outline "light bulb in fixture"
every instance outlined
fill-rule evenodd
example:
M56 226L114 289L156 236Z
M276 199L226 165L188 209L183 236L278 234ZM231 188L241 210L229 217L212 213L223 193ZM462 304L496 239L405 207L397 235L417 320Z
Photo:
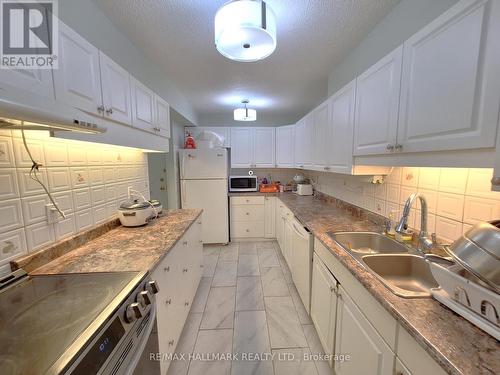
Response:
M249 62L261 60L272 54L276 48L276 19L273 12L263 0L234 0L220 7L215 17L215 44L218 51L227 58L237 61L245 62Z
M256 121L257 117L257 113L255 109L249 109L247 106L249 102L248 100L245 100L241 102L244 104L244 108L238 108L234 110L234 120L237 121Z

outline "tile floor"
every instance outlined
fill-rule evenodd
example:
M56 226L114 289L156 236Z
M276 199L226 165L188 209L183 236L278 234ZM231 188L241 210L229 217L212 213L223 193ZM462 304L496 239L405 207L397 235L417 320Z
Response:
M185 354L186 360L175 360L170 366L168 375L247 375L331 375L332 371L326 361L305 360L304 356L323 352L318 336L293 284L290 273L276 241L270 242L250 242L232 243L227 246L204 246L204 272L191 310L176 351ZM212 353L225 354L226 360L207 360ZM231 353L238 356L238 360L229 358ZM194 354L196 358L189 360L189 354Z

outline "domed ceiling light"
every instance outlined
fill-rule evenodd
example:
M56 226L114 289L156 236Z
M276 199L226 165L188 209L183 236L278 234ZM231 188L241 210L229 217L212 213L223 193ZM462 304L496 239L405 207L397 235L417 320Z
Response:
M272 54L276 48L276 19L273 12L263 0L233 0L222 6L217 12L215 18L215 44L217 49L221 54L230 59L242 62L251 62L261 60Z
M244 104L244 108L238 108L234 110L234 120L237 121L256 121L257 117L257 113L255 109L249 109L247 106L249 102L248 100L244 100L243 99L242 104Z

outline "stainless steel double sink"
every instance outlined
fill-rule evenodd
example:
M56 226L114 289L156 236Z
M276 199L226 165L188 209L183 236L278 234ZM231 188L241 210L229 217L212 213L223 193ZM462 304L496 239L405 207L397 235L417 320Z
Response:
M396 295L406 298L423 298L431 296L431 289L439 286L433 277L427 260L417 250L396 241L380 233L368 232L345 232L339 233L329 232L328 235L340 246L353 256L366 269L373 274L390 290Z

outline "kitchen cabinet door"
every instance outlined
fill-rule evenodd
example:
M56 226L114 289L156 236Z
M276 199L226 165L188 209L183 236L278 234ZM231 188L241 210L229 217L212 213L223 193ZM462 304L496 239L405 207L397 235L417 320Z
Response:
M59 65L58 69L53 70L56 99L88 113L99 115L103 115L104 111L102 103L101 79L99 63L99 52L97 48L91 44L70 28L61 22L59 22Z
M303 119L295 124L295 128L294 151L294 164L296 168L304 168L305 144L305 120Z
M265 216L264 220L265 222L265 238L276 238L275 218L276 214L276 208L275 197L271 197L265 196L265 202L264 206Z
M303 145L303 162L304 168L308 169L312 169L313 163L313 141L315 136L314 121L313 113L312 113L305 117L304 127L303 138L304 136Z
M401 46L382 59L358 77L356 83L356 106L354 148L354 155L382 154L393 151L396 145L401 77L401 71L403 51L403 47Z
M101 52L99 52L103 99L104 111L105 117L128 125L132 125L131 91L130 82L130 75L127 71Z
M402 147L402 152L421 152L495 147L500 97L500 54L497 38L500 33L500 2L492 0L476 0L474 1L462 1L410 38L404 43L402 84L398 134L398 142Z
M327 147L327 166L329 171L339 173L351 174L353 165L353 146L356 88L356 84L354 80L336 93L329 101L329 119L328 123L331 128L330 136Z
M130 79L131 84L132 114L132 125L135 127L151 133L155 133L156 124L155 121L155 93L149 89L131 75Z
M276 128L276 168L294 168L294 124L289 126L284 126Z
M155 94L155 108L156 112L155 117L156 129L154 129L157 135L167 138L170 138L170 107L168 103L159 96Z
M231 164L232 168L249 168L253 167L253 152L254 148L253 141L253 133L252 128L231 128Z
M40 96L47 98L54 99L55 97L54 87L52 74L52 70L46 69L0 69L0 89L7 90L14 88Z
M335 361L335 373L339 375L383 375L392 374L395 355L355 304L340 285L339 289L336 328L335 353L339 355L342 354L350 354L350 361Z
M325 171L329 171L328 161L329 146L333 140L332 138L331 127L329 121L329 102L327 101L313 111L312 116L313 124L312 126L314 131L311 151L312 159L312 168L316 170Z
M334 347L336 320L337 300L337 282L323 263L315 253L313 260L312 282L311 295L311 310L310 315L319 337L325 353L330 354L334 354ZM331 367L334 361L330 361Z
M270 128L253 128L253 144L254 148L253 153L253 163L254 167L263 168L273 168L276 166L275 157L275 128L274 127Z

